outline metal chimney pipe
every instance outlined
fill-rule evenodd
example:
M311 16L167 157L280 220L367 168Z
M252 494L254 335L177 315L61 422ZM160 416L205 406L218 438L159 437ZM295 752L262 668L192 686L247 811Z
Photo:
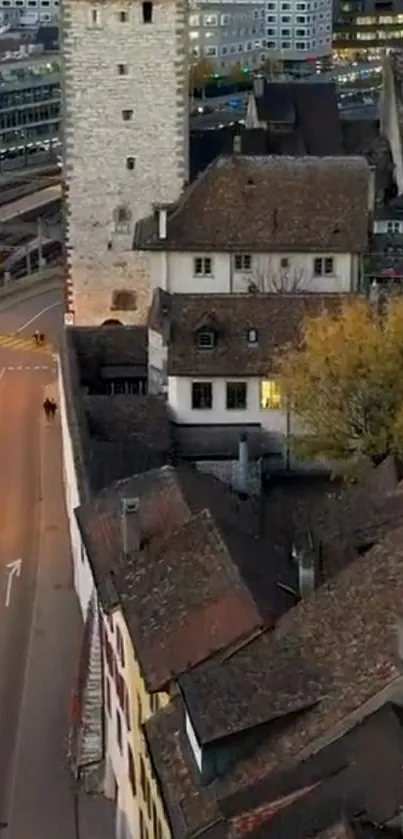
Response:
M253 81L253 88L254 94L256 98L260 98L264 96L264 78L261 76L256 76Z
M249 475L249 452L248 441L246 433L242 433L239 440L239 453L238 457L239 471L238 483L240 492L247 494Z
M140 528L138 518L139 502L139 498L121 498L121 533L123 556L128 556L131 551L139 550L140 544ZM129 521L131 526L129 534Z

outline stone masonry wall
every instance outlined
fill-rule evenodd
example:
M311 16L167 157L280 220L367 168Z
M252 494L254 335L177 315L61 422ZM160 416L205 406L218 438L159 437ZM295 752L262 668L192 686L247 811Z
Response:
M171 202L177 199L188 176L187 26L185 0L157 0L152 5L152 23L143 23L144 3L112 0L62 0L62 28L63 77L66 255L75 324L97 324L111 318L127 323L136 323L143 319L149 296L149 273L147 256L131 250L135 222L151 212L153 204ZM117 309L115 292L125 290L136 291L135 307ZM127 158L134 158L134 169L127 168ZM124 119L123 111L130 112L130 118Z

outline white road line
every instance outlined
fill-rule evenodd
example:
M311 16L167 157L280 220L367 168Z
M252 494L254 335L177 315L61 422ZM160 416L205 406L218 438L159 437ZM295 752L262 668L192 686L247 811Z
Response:
M7 369L8 368L4 367L2 369L1 367L0 374L0 381L1 381Z
M57 301L45 307L29 319L15 331L18 333L22 331L33 323L43 315L54 308L62 305L62 301Z

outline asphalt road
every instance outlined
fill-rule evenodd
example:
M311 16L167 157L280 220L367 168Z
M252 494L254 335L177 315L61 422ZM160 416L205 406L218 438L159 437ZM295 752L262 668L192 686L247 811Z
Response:
M37 328L56 340L61 326L61 298L58 292L49 292L36 298L19 303L8 310L0 312L0 591L0 822L8 821L12 799L21 708L37 578L41 488L40 451L40 416L45 385L55 379L54 363L50 352L34 350L31 338L33 330ZM19 330L13 347L4 346L5 335ZM19 560L18 565L9 565Z

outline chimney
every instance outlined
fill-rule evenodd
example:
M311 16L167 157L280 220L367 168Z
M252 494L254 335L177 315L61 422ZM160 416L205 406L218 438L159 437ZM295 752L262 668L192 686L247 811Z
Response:
M292 546L292 557L296 562L298 566L298 571L299 593L302 600L308 597L313 593L316 587L316 571L314 553L309 550L309 552L306 548L298 549L294 543Z
M235 134L233 140L233 153L234 155L238 155L242 153L242 139L240 134Z
M369 178L368 189L368 211L371 217L373 214L375 209L376 195L376 166L370 166Z
M167 210L164 208L158 208L158 236L160 240L165 240L167 236Z
M140 544L140 526L138 513L139 511L139 498L121 498L121 527L122 549L125 558L131 552L139 550Z
M246 495L248 486L249 476L249 451L247 435L244 433L240 435L239 444L239 453L238 460L239 464L238 487L240 492Z
M261 76L256 76L253 81L253 86L254 96L257 98L262 98L264 95L264 78Z

